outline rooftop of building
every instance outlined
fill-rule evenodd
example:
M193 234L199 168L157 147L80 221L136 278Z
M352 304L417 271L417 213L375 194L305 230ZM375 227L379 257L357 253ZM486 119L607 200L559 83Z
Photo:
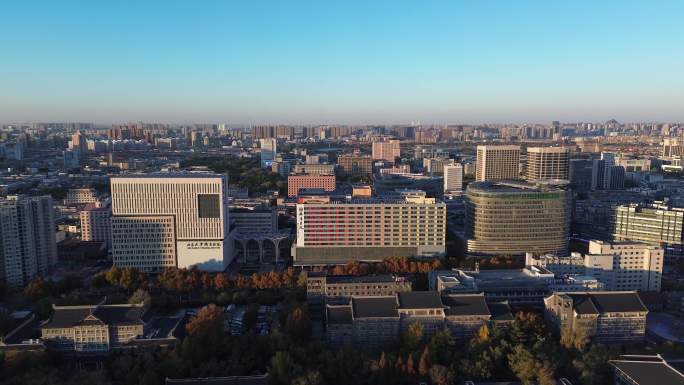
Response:
M268 375L264 374L265 375L247 376L214 377L202 378L174 379L166 378L165 383L167 385L269 385L269 380Z
M143 323L143 317L147 309L143 306L138 304L124 304L120 305L95 305L73 306L53 306L54 311L51 317L46 323L42 325L42 328L70 328L74 326L82 324L101 323L109 325L131 325Z
M350 283L348 284L359 283L393 283L399 281L405 281L400 277L395 276L388 274L382 275L358 276L351 276L347 275L343 276L326 276L326 284L343 284Z
M478 315L492 315L483 294L451 294L443 297L443 304L448 307L445 311L446 316Z
M377 297L352 297L352 309L354 318L393 318L398 317L397 304L397 299L393 296L381 296Z
M574 310L579 314L593 314L623 312L647 312L648 310L639 297L636 291L629 291L619 292L588 292L556 293L559 294L568 295L573 301Z
M410 292L402 292L398 293L398 299L400 308L405 309L428 309L443 308L445 307L441 300L439 293L435 291L414 291Z
M327 305L326 309L327 315L327 324L351 324L353 319L352 314L351 307L347 305L336 306L332 305Z
M662 385L684 385L684 360L680 359L666 359L659 355L655 356L623 356L616 360L610 361L611 365L628 377L637 385L655 384Z
M537 193L560 192L565 191L557 186L563 183L554 184L552 180L541 180L536 183L532 183L524 181L514 180L502 180L500 181L489 181L473 182L468 185L466 191L470 193L509 193L520 194Z
M111 178L112 181L120 179L135 179L137 178L142 179L153 178L157 179L172 178L223 178L225 174L220 174L209 171L192 171L190 172L187 171L183 172L163 172L141 173L135 173L113 176Z

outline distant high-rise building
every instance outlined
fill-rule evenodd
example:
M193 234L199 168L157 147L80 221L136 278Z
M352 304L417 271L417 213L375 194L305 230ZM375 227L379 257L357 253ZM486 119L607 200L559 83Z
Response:
M571 159L569 165L569 175L571 188L575 191L589 191L592 186L593 159Z
M562 147L529 147L527 150L527 180L550 179L554 179L569 180L569 149Z
M15 289L22 288L35 278L46 275L50 266L56 262L57 256L53 199L49 196L32 197L18 196L9 196L5 198L0 198L0 280L8 287Z
M390 140L384 141L373 142L372 147L372 156L373 160L383 160L394 163L396 158L400 158L401 154L400 147L400 141L396 140Z
M63 158L64 168L66 171L77 170L80 168L80 151L76 150L68 149L63 152Z
M352 154L346 154L338 156L338 166L340 173L346 176L370 178L373 175L372 158L367 156Z
M550 186L539 186L524 182L476 182L468 185L466 192L465 229L467 241L467 250L469 254L490 256L509 255L525 255L528 251L536 254L545 253L554 253L558 255L566 255L568 250L568 240L570 228L570 192Z
M276 139L272 138L266 138L260 140L261 150L261 155L260 153L261 161L261 167L270 167L275 159L277 154L277 143Z
M520 147L516 145L482 145L477 147L476 174L476 181L501 180L510 180L519 179L520 167Z
M461 164L456 163L452 165L444 165L444 193L461 193L463 189L463 168Z
M620 189L624 188L625 173L623 166L615 166L615 154L603 152L601 155L601 159L594 159L592 167L591 190L603 190Z
M194 266L204 270L220 271L226 268L233 258L232 241L229 237L229 221L226 176L208 173L189 173L185 174L157 174L115 177L111 178L112 208L112 249L114 265L121 267L134 267L146 272L156 272L168 267L188 268Z
M86 138L84 134L79 131L73 133L70 140L68 145L68 149L78 151L83 154L87 151L87 147Z
M680 157L684 156L684 140L681 138L664 138L663 143L661 154L662 157L673 157L677 156Z

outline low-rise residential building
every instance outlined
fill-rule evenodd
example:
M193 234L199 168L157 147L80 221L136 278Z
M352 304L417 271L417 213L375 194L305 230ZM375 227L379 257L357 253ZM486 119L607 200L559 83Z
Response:
M292 169L292 173L297 174L305 174L328 175L334 175L335 170L335 166L332 164L295 164Z
M634 343L643 341L645 337L647 309L639 297L636 291L624 291L622 292L574 292L570 293L562 292L557 292L544 299L546 318L562 331L566 330L573 333L584 334L597 342L612 343Z

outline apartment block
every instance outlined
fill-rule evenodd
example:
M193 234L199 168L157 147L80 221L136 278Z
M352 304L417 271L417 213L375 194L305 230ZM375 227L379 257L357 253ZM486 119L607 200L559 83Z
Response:
M120 267L134 267L151 273L167 267L188 268L194 266L204 270L222 271L230 263L233 256L232 241L229 237L229 220L226 176L208 173L189 173L167 174L155 174L115 177L111 178L112 204L112 248L114 264Z
M551 179L569 180L569 149L562 147L527 147L527 180Z
M609 343L634 343L643 342L645 338L646 318L648 311L636 291L624 291L620 292L596 292L572 293L556 292L545 299L545 317L561 330L583 333L596 342Z
M501 180L514 180L520 178L520 146L514 145L481 145L477 147L476 164L476 181Z
M297 205L297 238L292 251L295 265L312 265L345 264L351 260L370 261L376 262L390 256L441 257L445 252L446 205L426 196L423 191L403 191L401 195L378 198L353 198L349 200L339 201L301 203Z
M9 196L0 200L0 281L12 289L21 289L34 279L46 275L51 267L57 260L56 234L53 201L50 196L31 197L23 196Z
M64 204L68 206L79 205L97 202L97 196L95 190L88 188L80 188L76 189L68 189L66 197L64 200Z
M394 163L396 159L401 157L400 144L400 140L390 140L386 141L377 141L372 143L372 160L383 160Z
M92 203L86 205L79 213L81 232L81 239L85 241L94 241L105 242L108 248L111 244L111 208L107 207L99 207Z
M463 192L463 168L461 164L454 164L452 165L445 165L443 170L444 172L444 193L459 194Z
M335 175L324 175L312 174L308 175L288 175L288 197L296 197L300 190L312 189L317 190L322 190L330 192L335 190L336 186L336 182Z
M346 176L357 177L371 178L373 173L372 157L354 154L346 154L338 156L338 168L341 174Z

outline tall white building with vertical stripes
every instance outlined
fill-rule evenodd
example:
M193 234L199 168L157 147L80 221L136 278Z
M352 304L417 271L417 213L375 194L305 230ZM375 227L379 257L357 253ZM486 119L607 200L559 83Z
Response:
M217 271L225 269L232 259L232 242L229 237L229 225L227 197L227 179L225 175L206 173L182 173L178 174L157 174L116 177L111 179L112 206L112 249L114 264L121 267L134 267L143 271L154 272L167 267L189 268L195 266L203 270Z

